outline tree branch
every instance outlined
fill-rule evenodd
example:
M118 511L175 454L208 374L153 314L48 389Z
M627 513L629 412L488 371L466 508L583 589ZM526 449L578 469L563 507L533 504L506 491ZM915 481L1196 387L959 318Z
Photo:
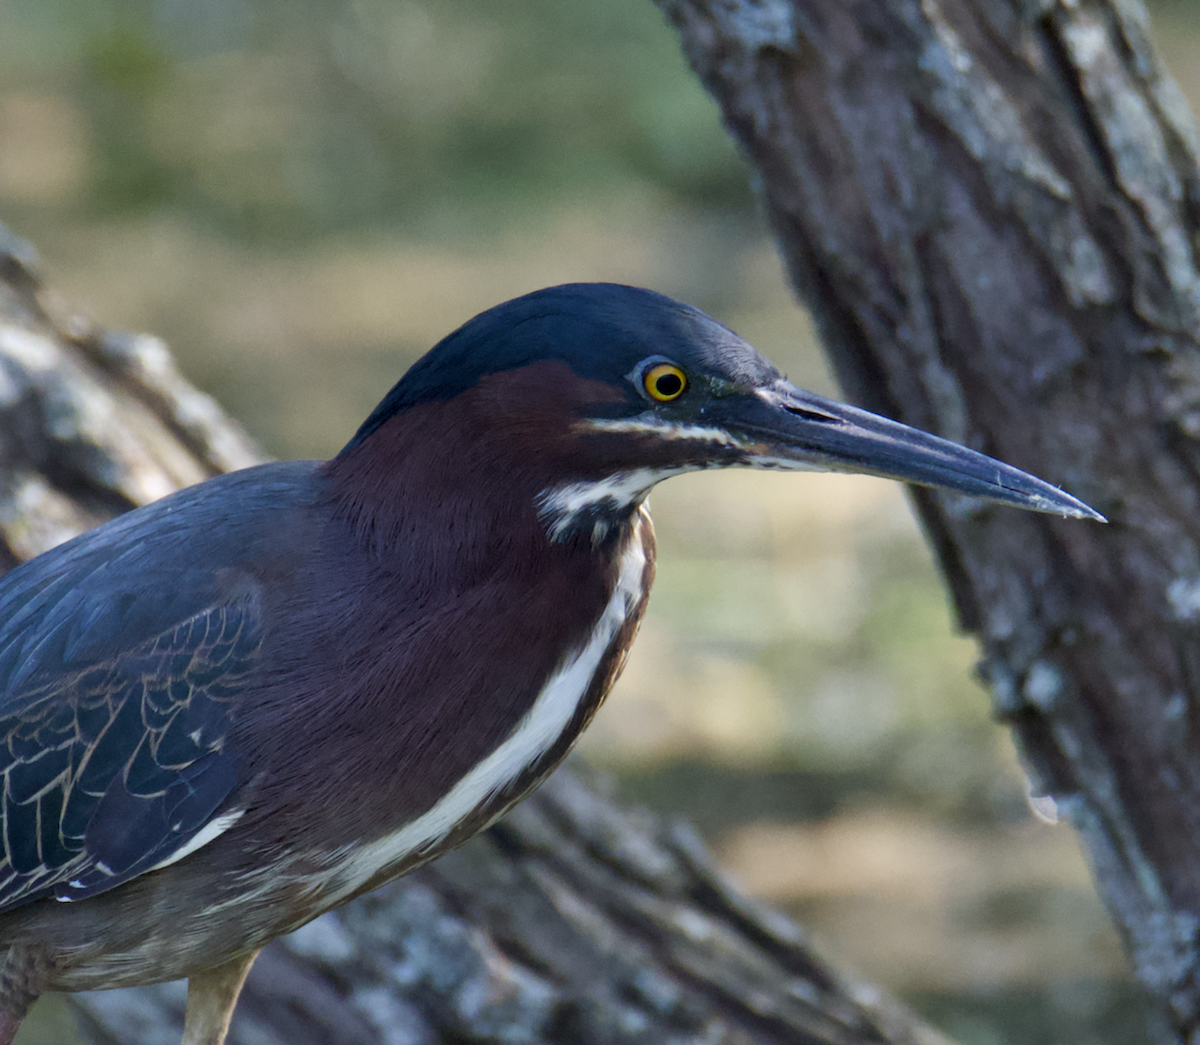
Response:
M659 0L681 34L693 68L721 106L727 125L760 174L762 196L794 284L817 316L827 351L847 391L863 405L984 450L1066 487L1110 516L1108 528L1034 517L923 491L913 495L966 627L980 636L997 715L1011 725L1037 788L1055 797L1089 846L1098 886L1121 930L1137 976L1165 1005L1174 1034L1200 1041L1200 767L1197 709L1200 656L1200 397L1197 137L1185 104L1152 50L1145 12L1135 0L995 4L965 0Z

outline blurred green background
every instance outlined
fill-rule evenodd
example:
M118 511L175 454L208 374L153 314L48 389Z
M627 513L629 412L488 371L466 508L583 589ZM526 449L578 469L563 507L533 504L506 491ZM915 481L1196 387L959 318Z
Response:
M744 167L651 0L0 0L0 219L41 248L52 285L106 324L163 334L192 378L219 398L273 454L330 456L414 357L470 315L512 295L555 282L600 278L647 285L698 304L749 338L805 387L835 393L806 317L787 293ZM693 819L746 887L797 915L831 954L892 989L966 1045L1115 1045L1145 1041L1143 1015L1071 830L1035 819L1007 736L990 721L986 695L972 682L973 644L958 636L925 548L898 487L866 478L749 474L685 476L654 492L661 565L650 616L621 684L581 745L589 759L615 773L628 797ZM1165 55L1189 97L1200 100L1199 4L1178 1L1154 11ZM53 1005L45 1005L22 1040L65 1040Z

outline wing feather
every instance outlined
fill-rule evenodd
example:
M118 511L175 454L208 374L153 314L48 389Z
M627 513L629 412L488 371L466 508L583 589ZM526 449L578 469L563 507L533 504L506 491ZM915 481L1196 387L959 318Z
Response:
M256 553L273 554L283 525L314 502L313 464L294 462L246 470L182 492L67 543L0 579L0 911L45 897L76 901L100 893L191 850L236 820L237 758L227 739L240 705L262 660L264 630L259 584L238 565Z
M55 679L34 701L17 700L17 709L0 718L0 734L9 741L2 749L3 851L0 855L0 910L46 896L75 900L112 888L159 863L188 843L225 801L237 780L225 741L236 709L234 700L210 695L207 686L234 693L254 669L262 636L248 620L253 608L236 603L213 607L108 663Z

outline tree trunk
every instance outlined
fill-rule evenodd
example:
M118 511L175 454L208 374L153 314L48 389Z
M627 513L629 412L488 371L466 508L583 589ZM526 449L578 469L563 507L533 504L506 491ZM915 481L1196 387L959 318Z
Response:
M493 828L451 855L272 944L254 965L234 1019L230 1045L429 1045L444 1041L578 1045L790 1043L796 1045L949 1045L880 992L830 968L789 919L736 892L688 827L617 806L597 784L560 770L547 785ZM163 344L153 338L97 330L51 301L33 269L30 249L0 226L0 571L130 507L155 499L181 485L260 460L262 455L213 402L179 377ZM72 996L89 1040L108 1045L178 1045L186 996L181 982L156 987Z
M1179 93L1151 49L1145 13L1136 0L1010 3L974 0L658 0L681 34L692 66L722 108L726 123L759 173L762 196L794 285L816 314L828 353L848 393L862 405L983 450L1065 487L1109 516L1108 527L1034 516L920 490L913 497L954 596L962 626L979 636L996 714L1011 725L1036 787L1055 798L1086 841L1100 890L1120 928L1136 975L1162 1002L1175 1036L1200 1042L1200 443L1200 274L1200 189L1195 128Z

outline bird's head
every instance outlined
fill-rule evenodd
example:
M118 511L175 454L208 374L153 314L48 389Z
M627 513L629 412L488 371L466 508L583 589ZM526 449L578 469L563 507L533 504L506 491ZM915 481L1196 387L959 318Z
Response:
M474 444L449 453L444 467L453 473L466 453L499 471L508 466L537 473L536 508L552 540L583 534L602 540L614 521L625 518L659 480L688 471L729 466L866 473L957 491L1030 510L1080 517L1101 518L1079 500L1019 470L948 441L797 388L751 346L703 312L647 290L612 284L573 284L536 291L483 312L447 337L415 364L372 413L340 456L352 456L403 417L441 410L454 416L458 440Z

